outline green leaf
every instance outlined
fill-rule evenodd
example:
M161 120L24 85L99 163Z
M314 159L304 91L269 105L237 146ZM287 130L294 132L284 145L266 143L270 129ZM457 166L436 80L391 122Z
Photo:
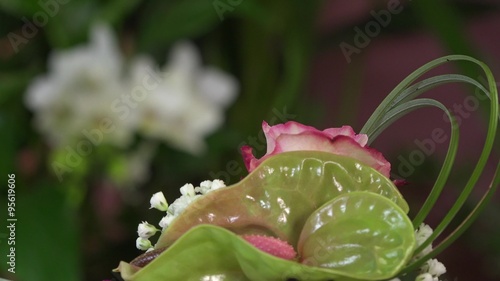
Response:
M115 23L123 21L127 14L133 12L134 8L135 8L143 1L139 0L130 0L126 1L118 0L108 1L103 3L103 5L100 9L99 14L97 17L98 19L106 22Z
M32 14L40 10L41 8L38 2L40 1L32 0L28 1L6 0L0 0L0 7L5 10L14 15L20 16Z
M97 4L92 0L86 0L84 1L70 1L63 5L61 5L57 13L50 17L47 23L44 27L46 37L53 49L62 49L72 47L85 41L87 37L89 29L93 20L95 19L94 15L98 12Z
M274 236L290 243L296 245L303 226L310 214L320 206L341 194L356 191L368 191L382 195L397 203L406 214L409 209L408 205L392 182L375 170L353 159L324 152L308 151L294 151L280 154L269 158L260 165L243 180L232 186L214 191L193 202L162 234L155 248L160 248L170 245L192 227L199 224L212 224L220 226L238 233L251 233Z
M11 69L10 73L0 73L0 105L3 105L12 100L17 96L22 94L26 87L29 83L31 79L33 79L35 72L31 70L13 71Z
M412 223L406 214L392 201L380 195L368 192L351 192L337 197L327 203L313 213L308 219L302 231L298 246L298 250L305 264L335 269L347 273L352 277L365 280L377 280L389 278L395 276L411 257L416 243Z

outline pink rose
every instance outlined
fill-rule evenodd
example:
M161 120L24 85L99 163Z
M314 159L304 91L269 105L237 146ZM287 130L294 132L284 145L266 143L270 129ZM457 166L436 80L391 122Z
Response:
M291 121L273 126L270 126L264 121L262 125L267 142L267 153L262 158L258 159L253 155L251 146L243 146L241 150L246 167L249 172L253 171L262 162L266 159L272 156L283 152L304 150L329 152L334 154L346 156L356 159L374 168L387 177L389 177L389 174L391 165L383 156L380 152L366 145L368 138L365 134L355 134L351 126L344 126L340 128L331 128L320 131L313 127Z

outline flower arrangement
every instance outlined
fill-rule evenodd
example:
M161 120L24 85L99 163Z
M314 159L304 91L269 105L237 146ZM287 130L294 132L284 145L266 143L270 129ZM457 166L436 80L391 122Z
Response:
M375 111L358 134L349 126L319 130L293 121L273 126L262 123L267 142L267 153L258 160L252 153L252 147L242 146L242 155L249 174L238 183L227 186L220 180L205 181L196 187L189 183L180 188L181 197L169 205L161 192L154 194L150 206L166 213L159 223L161 230L146 222L139 224L136 247L147 252L130 262L121 261L115 272L125 280L396 280L407 278L415 280L438 280L447 268L434 258L469 227L493 194L500 182L499 165L485 194L467 218L436 246L433 242L448 226L476 185L494 144L499 116L498 95L492 74L486 65L470 57L455 55L431 61L404 79L387 97ZM451 136L447 155L431 192L415 217L408 217L409 207L398 188L401 181L390 178L391 165L380 152L368 146L382 131L398 118L416 109L429 106L438 107L450 118ZM474 170L457 200L433 231L424 221L441 193L450 173L458 147L458 123L448 109L436 100L417 97L429 89L443 84L456 82L467 83L475 86L491 99L488 130L484 146ZM472 78L454 74L431 77L415 83L422 75L436 67L451 61L465 61L475 63L483 69L488 81L488 89ZM154 247L149 239L158 232L162 232Z

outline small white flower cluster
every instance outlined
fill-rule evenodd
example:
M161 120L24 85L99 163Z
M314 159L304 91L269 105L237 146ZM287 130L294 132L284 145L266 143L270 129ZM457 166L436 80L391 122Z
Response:
M439 281L439 276L440 276L445 273L446 273L446 269L444 265L436 259L429 259L421 268L421 274L417 276L416 281Z
M153 247L149 239L152 236L158 231L160 230L156 228L156 227L146 221L139 224L138 229L137 231L139 236L136 241L136 247L141 250L148 250L153 249Z
M433 233L433 229L428 225L424 223L423 222L415 232L415 236L417 244L417 248L418 247L424 243L432 234ZM426 255L432 251L432 244L427 245L422 251L415 256L414 259L418 259Z
M212 191L226 186L224 182L217 179L212 181L206 180L200 183L200 186L195 187L191 184L185 184L180 188L181 196L170 205L169 206L163 193L164 192L158 192L153 195L150 200L151 207L167 213L161 220L159 224L163 231L171 224L174 219L178 216L193 202L200 197ZM146 222L142 222L138 227L137 231L139 236L136 241L136 247L141 250L148 251L154 249L149 239L159 231L156 227Z
M436 259L429 259L420 269L420 274L417 276L415 281L439 281L439 276L443 275L446 271L446 267L440 262ZM432 235L433 231L429 225L422 223L419 227L415 232L417 247L421 245ZM426 255L432 251L432 244L430 244L414 257L418 259Z

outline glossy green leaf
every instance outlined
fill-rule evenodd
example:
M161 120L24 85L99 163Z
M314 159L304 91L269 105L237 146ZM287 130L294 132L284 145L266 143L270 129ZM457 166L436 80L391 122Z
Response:
M303 229L298 246L298 250L302 255L303 263L312 265L340 270L353 277L365 280L378 280L393 277L408 261L412 255L415 244L414 230L410 219L394 202L380 195L368 192L353 192L338 196L321 207L310 216Z
M396 203L407 213L409 209L407 204L395 186L390 180L373 169L353 159L324 152L300 151L294 151L280 154L268 159L243 180L232 186L214 191L195 201L176 219L162 235L155 248L165 247L170 245L192 227L199 224L211 224L220 226L237 233L250 233L267 235L277 237L292 244L296 245L303 226L307 218L320 206L341 194L356 191L367 191L383 195Z

